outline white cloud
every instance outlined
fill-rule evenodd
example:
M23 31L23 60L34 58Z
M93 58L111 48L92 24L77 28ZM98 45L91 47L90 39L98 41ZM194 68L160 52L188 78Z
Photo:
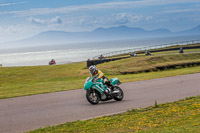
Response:
M45 24L49 25L52 24L62 24L62 19L58 16L56 16L56 17L48 19L41 19L33 17L29 17L27 20L32 23L37 24Z
M120 24L135 23L140 21L144 18L143 17L142 15L135 15L131 13L120 13L118 14L117 14L113 17L115 22L115 23Z
M19 2L17 3L10 3L0 4L0 8L2 6L8 6L12 5L23 4L27 2Z
M1 24L0 29L1 32L0 33L1 38L0 39L0 43L3 42L18 40L26 38L32 36L32 35L37 33L38 31L37 32L37 27L33 25L23 24L15 24L7 26L2 26Z
M152 16L148 16L140 15L132 13L119 13L117 14L109 15L97 18L94 19L97 21L93 21L91 20L92 23L97 22L97 25L111 25L109 26L116 25L129 25L129 26L137 24L141 22L150 21L151 21L153 17Z
M42 8L32 9L20 11L14 11L0 12L0 14L14 14L20 16L33 16L38 15L57 14L64 14L76 11L95 10L109 9L108 10L115 8L113 9L120 9L127 8L125 9L132 8L138 8L150 6L154 6L172 4L179 4L188 3L199 3L199 0L164 0L166 1L160 0L141 0L139 1L134 1L116 2L111 2L94 4L80 5L64 7L54 8Z
M83 27L87 30L93 28L91 29L102 27L106 28L109 27L122 25L133 26L138 24L139 23L148 21L152 20L152 16L148 16L140 15L132 13L126 13L122 12L124 13L119 13L115 14L100 16L81 16L68 18L64 18L63 21L62 26L67 27L67 26L76 27Z
M8 27L0 27L1 33L7 34L20 33L26 33L28 30L29 29L31 28L27 25L17 24L13 25L9 25Z
M31 17L27 19L29 20L27 21L29 21L35 24L44 24L45 21L41 19L32 17Z
M60 17L59 16L55 16L57 17L51 19L51 23L60 24L62 24L62 21Z

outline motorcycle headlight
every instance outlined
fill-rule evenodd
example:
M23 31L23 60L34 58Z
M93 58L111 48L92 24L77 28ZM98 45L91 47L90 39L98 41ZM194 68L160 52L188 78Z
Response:
M117 85L120 85L121 83L122 82L118 81Z

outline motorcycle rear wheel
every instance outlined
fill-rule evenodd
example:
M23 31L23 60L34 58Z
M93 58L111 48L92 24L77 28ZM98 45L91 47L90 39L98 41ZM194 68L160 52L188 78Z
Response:
M100 99L100 98L97 92L95 91L89 91L89 89L86 93L86 97L89 103L93 104L94 105L99 103Z

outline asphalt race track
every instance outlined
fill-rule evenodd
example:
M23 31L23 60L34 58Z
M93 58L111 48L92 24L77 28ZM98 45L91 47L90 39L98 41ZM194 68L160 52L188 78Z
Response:
M22 132L31 130L52 125L56 125L70 121L83 120L105 115L109 115L124 112L130 109L135 108L139 108L154 105L156 99L158 104L162 103L175 101L187 97L200 95L200 73L196 73L198 74L194 74L156 79L143 81L124 83L119 86L124 90L124 100L119 102L113 100L106 102L101 102L97 105L92 105L88 103L85 97L85 92L83 89L68 91L37 95L14 98L0 100L0 133L11 133Z

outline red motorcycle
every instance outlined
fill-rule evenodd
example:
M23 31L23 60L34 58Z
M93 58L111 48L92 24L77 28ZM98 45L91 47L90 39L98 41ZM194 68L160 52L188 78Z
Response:
M49 60L49 65L55 65L56 63L54 59L53 58L50 62Z

